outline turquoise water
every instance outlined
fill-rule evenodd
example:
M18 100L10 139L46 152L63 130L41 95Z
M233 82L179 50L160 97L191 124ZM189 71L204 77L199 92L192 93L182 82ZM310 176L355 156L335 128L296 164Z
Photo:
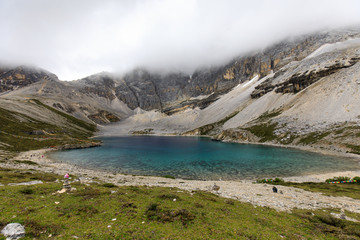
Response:
M259 145L215 142L207 138L185 137L134 136L112 137L100 138L104 143L101 147L53 152L50 156L58 161L74 164L84 167L106 170L128 174L161 176L166 175L171 175L179 178L192 179L215 180L219 179L226 180L251 179L263 177L282 177L316 173L360 169L359 162L346 158L341 158L292 149Z

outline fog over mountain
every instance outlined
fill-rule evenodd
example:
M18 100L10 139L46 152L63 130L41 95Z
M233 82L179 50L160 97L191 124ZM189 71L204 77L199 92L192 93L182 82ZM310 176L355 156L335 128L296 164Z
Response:
M133 0L123 1L107 0L103 1L87 0L72 1L68 0L0 0L0 12L2 19L0 23L1 34L0 45L0 62L10 64L32 64L46 69L58 75L61 80L73 80L101 71L108 71L121 73L140 66L157 71L180 71L191 72L199 67L223 63L240 54L264 47L285 38L332 27L348 26L360 23L360 2L355 0L345 0L341 1L329 0L312 1L308 0L294 1L277 0L273 1L260 0L254 1L216 0L151 0L147 1Z

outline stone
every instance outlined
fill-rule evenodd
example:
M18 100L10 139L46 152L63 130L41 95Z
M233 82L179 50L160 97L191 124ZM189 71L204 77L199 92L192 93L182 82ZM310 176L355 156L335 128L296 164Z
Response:
M39 180L36 180L28 182L16 183L10 183L7 185L12 186L16 186L25 185L29 185L42 184L43 182Z
M7 240L18 239L25 236L25 230L24 226L23 226L19 223L11 223L7 225L6 225L4 229L0 232L6 237L7 237Z
M220 188L220 186L217 186L215 183L212 188L213 191L218 191Z

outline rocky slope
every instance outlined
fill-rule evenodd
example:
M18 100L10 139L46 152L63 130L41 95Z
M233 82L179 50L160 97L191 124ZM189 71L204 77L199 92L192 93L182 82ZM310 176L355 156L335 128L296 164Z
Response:
M78 118L98 124L117 123L103 127L101 134L114 135L145 132L163 134L208 135L221 140L280 143L301 145L314 144L344 151L360 152L360 148L356 143L360 135L359 118L360 114L359 87L360 29L327 31L286 40L260 51L250 53L236 58L222 66L199 69L192 74L178 73L159 74L142 69L136 69L121 76L108 73L99 73L80 80L69 82L59 81L56 76L43 70L21 67L0 69L0 100L12 101L28 98L35 98L61 111L69 113Z
M124 103L133 110L139 107L144 110L159 110L169 115L185 109L198 107L202 109L206 108L220 96L228 92L240 83L248 80L257 75L261 78L273 72L277 72L280 68L293 61L300 61L325 43L333 43L360 36L358 31L352 30L341 30L314 34L284 41L261 51L251 53L234 59L225 65L216 67L199 69L191 74L178 73L160 74L150 72L144 69L137 69L123 76L117 76L107 73L102 73L88 77L77 82L77 85L83 93L92 93L110 100L118 99Z
M334 151L360 153L360 147L358 143L360 139L360 93L360 40L356 38L340 42L324 44L300 60L292 61L262 78L260 74L253 78L236 86L229 92L221 96L207 107L203 109L189 109L167 117L159 111L145 112L135 115L116 125L110 126L102 132L106 135L124 134L128 131L137 132L143 129L152 129L151 133L170 134L201 135L208 135L220 140L246 142L266 142L289 145L309 145Z

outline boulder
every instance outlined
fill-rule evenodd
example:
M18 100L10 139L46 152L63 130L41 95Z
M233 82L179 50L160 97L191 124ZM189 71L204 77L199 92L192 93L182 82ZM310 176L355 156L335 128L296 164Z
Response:
M7 225L6 225L4 229L0 232L6 237L7 240L18 239L25 236L25 230L24 226L23 226L19 223L11 223Z

